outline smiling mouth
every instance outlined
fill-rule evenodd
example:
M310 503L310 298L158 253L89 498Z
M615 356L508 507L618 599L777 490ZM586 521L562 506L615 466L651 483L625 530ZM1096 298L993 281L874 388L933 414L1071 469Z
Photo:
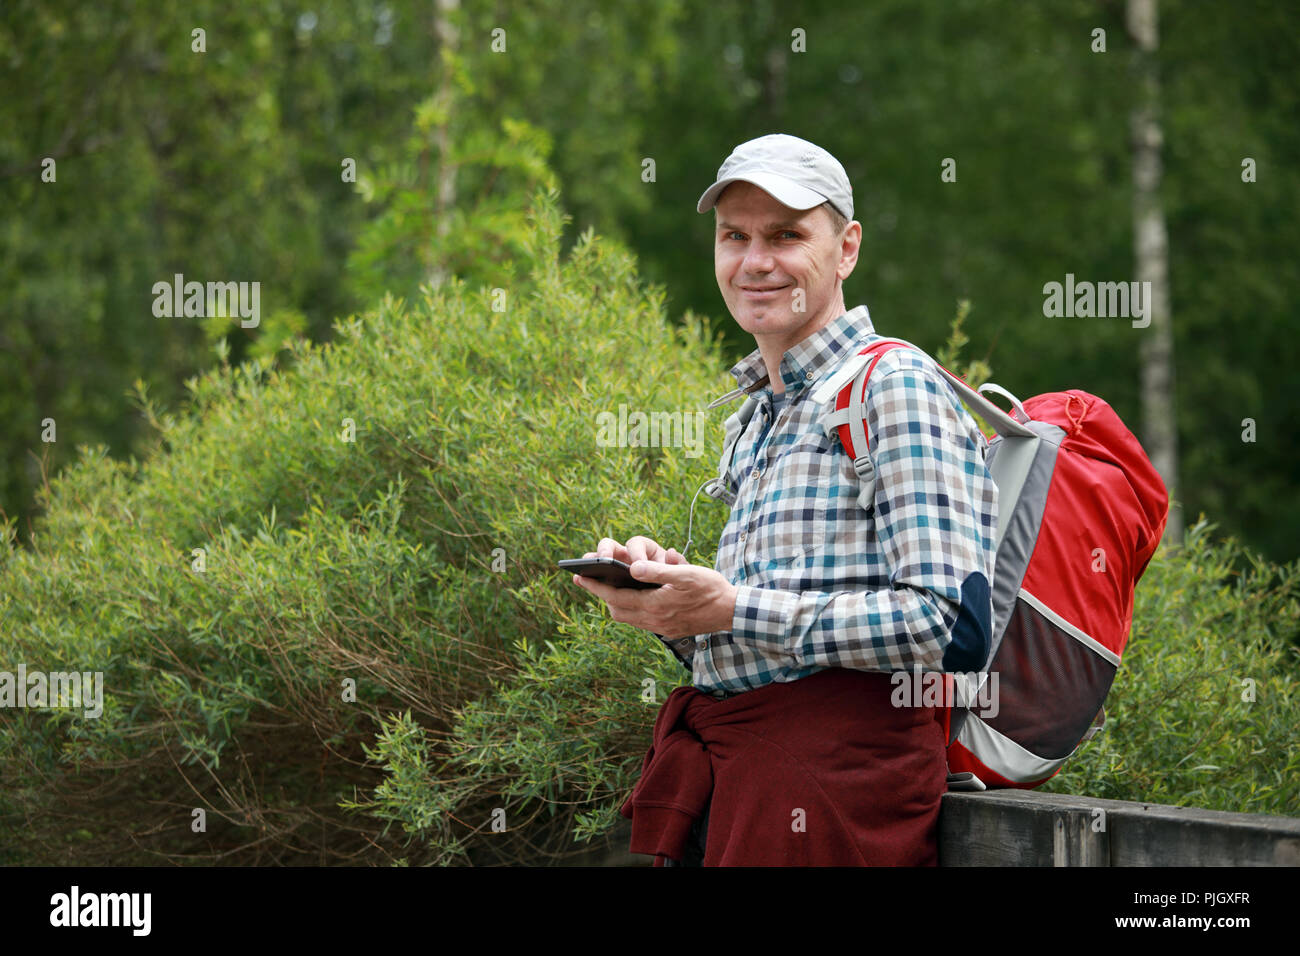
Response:
M788 283L780 286L770 287L739 286L738 288L747 295L754 296L761 296L774 294L783 290L788 287Z

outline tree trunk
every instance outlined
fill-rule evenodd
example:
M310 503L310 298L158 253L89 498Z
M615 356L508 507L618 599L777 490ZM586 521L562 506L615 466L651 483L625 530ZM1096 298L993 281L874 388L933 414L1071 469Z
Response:
M1158 41L1157 0L1127 0L1127 29L1136 47L1132 60L1137 92L1129 118L1133 156L1133 211L1136 281L1149 284L1149 326L1135 331L1140 335L1142 443L1171 494L1170 513L1163 540L1176 549L1182 542L1183 522L1177 473L1177 425L1174 398L1174 364L1168 277L1168 244L1165 220L1159 194L1162 172L1161 155L1162 135L1159 116L1159 85L1156 56Z
M429 284L436 288L448 279L448 272L443 254L444 240L450 228L449 213L456 200L455 167L450 158L450 141L451 107L454 95L454 80L450 59L444 59L437 94L438 105L443 108L443 120L434 131L433 136L437 154L436 176L437 180L434 229L438 241L432 244L435 250L435 260L431 265L428 277ZM441 48L456 54L458 34L453 18L459 7L459 0L436 0L436 10L434 18L434 30Z
M780 127L784 118L786 97L786 79L789 50L788 46L779 43L768 49L766 60L766 74L764 87L767 115L771 118L773 127Z

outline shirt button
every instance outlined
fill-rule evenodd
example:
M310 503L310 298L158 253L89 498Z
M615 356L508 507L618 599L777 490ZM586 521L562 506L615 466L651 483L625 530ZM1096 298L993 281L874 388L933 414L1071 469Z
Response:
M700 650L707 650L709 646L709 641L706 637L699 640L697 645Z
M756 468L753 473L753 480L756 482L760 480L762 473L761 469Z
M813 371L810 369L805 372L805 379L813 379Z

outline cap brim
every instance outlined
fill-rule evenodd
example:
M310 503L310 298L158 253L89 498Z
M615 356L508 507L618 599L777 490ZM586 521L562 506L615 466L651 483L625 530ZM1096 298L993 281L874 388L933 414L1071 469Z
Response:
M726 187L737 181L748 182L764 190L779 202L793 209L802 210L810 209L828 201L827 197L807 187L775 174L757 172L725 178L717 181L704 192L697 203L697 211L702 214L713 208L719 196Z

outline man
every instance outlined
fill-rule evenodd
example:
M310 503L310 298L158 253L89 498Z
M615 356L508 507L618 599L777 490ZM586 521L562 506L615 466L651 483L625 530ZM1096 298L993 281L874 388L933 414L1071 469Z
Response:
M866 424L877 483L866 493L845 450L824 432L812 391L875 334L865 306L846 311L841 285L856 265L862 238L846 173L830 153L797 137L775 133L738 145L697 204L700 213L716 209L715 274L729 311L758 347L731 370L740 387L729 396L755 399L728 420L719 477L708 492L733 508L720 541L715 569L699 567L647 537L602 540L594 554L627 561L635 577L664 585L656 590L620 589L577 575L574 581L606 601L614 619L648 630L663 639L693 675L693 687L675 690L660 713L652 749L624 813L633 817L633 852L654 853L660 866L694 856L706 864L935 864L938 807L946 782L945 738L933 709L891 706L891 671L978 671L986 662L990 631L997 492L984 463L986 441L930 358L900 347L883 353L869 381Z

